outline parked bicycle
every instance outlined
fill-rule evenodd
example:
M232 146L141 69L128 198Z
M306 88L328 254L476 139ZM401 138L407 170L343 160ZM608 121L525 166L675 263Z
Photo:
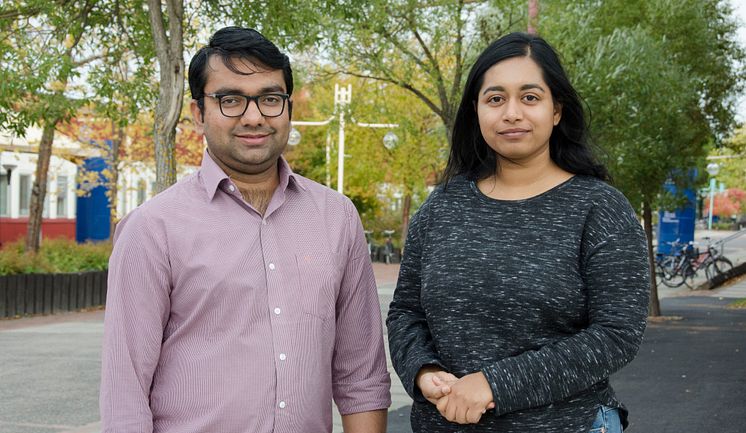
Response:
M394 247L392 239L392 235L394 234L395 230L384 230L383 233L386 237L383 251L383 255L384 263L389 264L393 263L394 253Z
M656 259L656 277L658 281L669 287L678 287L684 284L693 289L693 280L700 270L704 269L706 278L709 281L733 268L733 263L722 255L722 250L718 247L718 243L709 243L704 251L700 251L693 242L681 244L678 240L670 243L671 247L671 255L658 255ZM709 241L709 237L704 239Z

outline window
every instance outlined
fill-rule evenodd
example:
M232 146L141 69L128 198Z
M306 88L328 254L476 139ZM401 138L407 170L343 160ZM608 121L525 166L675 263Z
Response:
M57 181L56 204L56 212L57 218L67 218L67 204L68 202L67 198L68 194L68 178L65 176L58 176Z
M29 216L30 210L31 191L32 185L31 180L31 176L26 174L21 174L19 177L19 216Z
M9 200L8 175L3 173L0 177L0 216L9 216L9 211L8 204Z

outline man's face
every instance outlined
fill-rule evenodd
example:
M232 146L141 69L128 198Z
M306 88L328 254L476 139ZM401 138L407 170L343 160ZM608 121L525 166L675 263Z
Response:
M285 108L279 117L266 117L259 111L256 101L250 101L245 113L239 117L227 117L221 113L219 99L205 95L202 111L194 99L191 104L191 109L197 131L205 136L210 154L219 166L225 170L228 175L258 175L276 168L277 161L287 144L290 128L290 121L288 105L289 101L285 101ZM282 70L272 70L248 60L237 58L232 60L235 68L249 75L237 74L226 67L221 58L212 55L208 62L207 80L204 90L204 94L232 94L256 96L272 93L286 93L287 91Z

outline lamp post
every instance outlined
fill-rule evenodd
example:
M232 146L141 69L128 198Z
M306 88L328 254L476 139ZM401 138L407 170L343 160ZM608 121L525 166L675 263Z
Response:
M345 118L346 112L345 107L350 104L352 95L352 86L348 84L346 88L335 84L335 96L334 105L339 117L338 168L337 191L343 193L344 189L345 127ZM393 131L388 131L383 138L384 147L389 150L393 150L396 146L398 142L398 138ZM291 121L292 125L313 126L320 126L329 124L334 118L333 116L324 121L308 122L310 121ZM367 123L353 122L358 126L372 128L395 128L400 125L397 124ZM301 134L294 127L291 131L288 144L292 145L296 145L300 142ZM330 144L327 138L326 152L327 170L327 187L330 183L328 168L330 156Z
M714 193L716 185L716 181L715 177L719 172L720 167L719 164L713 162L708 164L706 168L707 172L711 175L710 182L710 201L709 205L708 226L708 230L711 230L712 226L713 213L714 203Z
M6 211L8 216L12 215L11 214L12 202L11 189L10 184L11 186L11 176L12 172L17 166L16 164L7 162L2 164L2 168L6 171L7 175L7 181L6 190L7 196L6 203L7 207Z

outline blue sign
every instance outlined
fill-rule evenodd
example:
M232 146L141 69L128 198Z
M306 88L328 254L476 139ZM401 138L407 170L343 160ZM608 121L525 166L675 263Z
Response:
M76 241L82 243L89 241L104 241L109 239L110 231L110 206L107 194L109 190L103 171L111 168L106 159L99 157L85 159L82 169L83 173L95 174L97 176L82 176L83 181L76 186L87 194L77 197Z

